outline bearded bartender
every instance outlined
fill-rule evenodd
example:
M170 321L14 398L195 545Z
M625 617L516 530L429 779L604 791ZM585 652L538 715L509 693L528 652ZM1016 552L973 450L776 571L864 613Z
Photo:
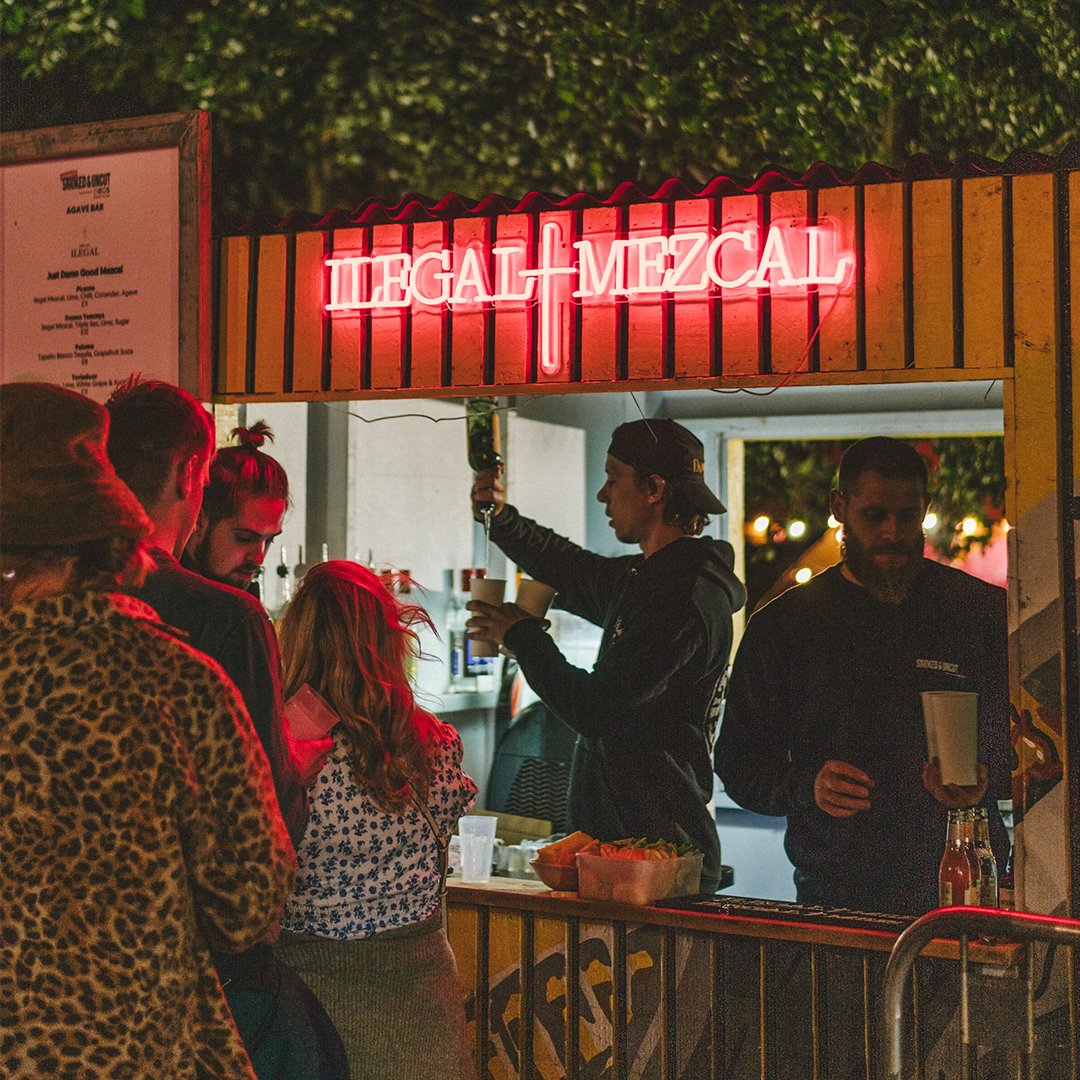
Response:
M725 509L705 483L703 445L690 431L669 419L653 418L620 425L613 434L605 465L606 479L597 496L619 541L639 547L640 554L608 558L584 549L522 515L506 501L506 488L494 469L478 473L471 492L474 517L481 521L484 507L493 506L490 539L527 574L556 588L559 606L604 628L598 658L591 673L569 664L546 631L546 624L513 604L493 605L470 601L469 635L507 645L532 689L577 734L568 799L569 826L604 840L638 837L693 844L703 852L702 892L715 892L720 880L720 846L711 804L711 750L732 640L732 614L745 603L745 589L732 573L733 551L728 543L699 535L712 514Z
M914 448L899 440L877 437L857 442L844 453L829 509L843 527L842 562L780 595L751 617L734 662L714 764L729 796L746 810L787 817L785 849L792 864L799 902L913 915L937 906L937 871L946 834L947 810L985 805L997 864L1002 868L1009 845L996 800L1009 797L1007 640L1005 590L924 557L923 521L929 504L927 468ZM976 691L979 695L978 784L968 787L942 784L936 763L927 761L919 694L923 690Z

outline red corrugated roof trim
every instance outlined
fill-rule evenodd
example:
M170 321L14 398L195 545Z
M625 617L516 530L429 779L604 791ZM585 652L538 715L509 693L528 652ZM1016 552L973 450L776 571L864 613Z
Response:
M491 193L476 201L451 192L436 200L410 191L394 204L373 198L366 199L350 212L338 209L323 214L294 210L276 224L260 214L248 219L243 226L227 233L246 235L335 229L396 223L400 224L506 214L568 210L748 194L762 194L784 190L858 186L898 181L1024 174L1080 168L1080 140L1069 143L1057 157L1023 149L1012 152L1003 163L968 152L951 162L942 162L926 154L915 155L899 171L871 161L852 173L819 161L800 175L781 166L767 165L752 181L730 176L719 176L696 189L677 177L668 179L650 194L631 182L620 183L606 199L582 192L563 197L533 191L518 200Z

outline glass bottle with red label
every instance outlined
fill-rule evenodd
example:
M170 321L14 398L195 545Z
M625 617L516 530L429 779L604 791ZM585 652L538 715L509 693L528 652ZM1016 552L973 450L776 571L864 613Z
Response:
M975 852L973 821L968 811L950 810L948 816L947 839L939 870L939 907L967 905L977 905L979 901L979 870Z

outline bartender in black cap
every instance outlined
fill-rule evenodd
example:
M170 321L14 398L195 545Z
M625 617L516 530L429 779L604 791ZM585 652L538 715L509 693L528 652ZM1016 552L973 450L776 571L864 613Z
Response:
M702 892L714 892L720 877L720 845L709 804L712 788L711 754L732 638L731 615L745 603L745 589L732 572L733 551L729 543L699 536L713 514L725 509L705 483L703 445L690 431L670 419L644 419L623 424L614 431L605 464L606 480L597 496L619 541L639 547L640 554L611 558L589 552L524 516L505 501L505 487L494 470L478 473L471 492L474 516L480 521L482 506L494 504L490 537L525 573L558 589L558 606L603 627L597 662L590 673L568 663L546 631L546 624L513 604L469 603L471 636L500 642L515 654L524 677L543 702L578 734L570 782L569 825L604 840L637 837L694 843L704 854Z

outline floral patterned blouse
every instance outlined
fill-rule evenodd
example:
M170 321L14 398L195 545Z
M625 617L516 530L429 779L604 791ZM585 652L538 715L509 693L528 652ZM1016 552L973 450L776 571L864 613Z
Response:
M311 792L309 823L297 853L299 866L294 892L284 909L283 928L338 939L367 938L390 929L412 925L432 915L439 905L438 845L430 825L420 811L411 805L401 813L388 813L376 804L366 789L357 785L346 741L335 732L334 744ZM433 752L435 761L429 784L428 808L446 837L454 832L458 820L473 803L478 787L461 769L463 747L457 730L437 720Z

